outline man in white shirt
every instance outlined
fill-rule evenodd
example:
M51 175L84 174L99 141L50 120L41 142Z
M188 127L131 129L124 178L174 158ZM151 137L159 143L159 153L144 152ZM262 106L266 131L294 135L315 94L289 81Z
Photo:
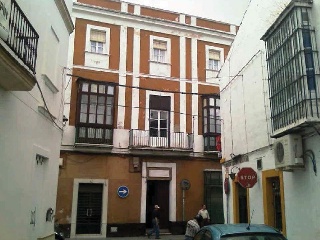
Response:
M185 235L185 240L193 240L193 239L195 235L200 229L200 224L202 220L202 216L201 215L197 215L194 219L188 221L187 224Z
M206 205L203 204L201 209L199 210L198 214L202 216L203 220L201 224L201 228L202 227L209 224L210 222L210 217L208 212L206 208Z

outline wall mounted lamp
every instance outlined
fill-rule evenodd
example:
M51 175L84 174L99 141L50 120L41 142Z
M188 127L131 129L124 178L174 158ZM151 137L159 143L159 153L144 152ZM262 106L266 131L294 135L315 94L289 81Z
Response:
M63 126L65 126L68 120L68 119L64 114L63 117L63 121L62 119L63 123Z
M52 222L54 210L52 208L48 208L46 214L46 221L48 222Z
M230 177L234 182L236 174L240 171L240 168L236 166L233 166L231 169L229 175ZM235 172L235 170L236 169L239 171Z

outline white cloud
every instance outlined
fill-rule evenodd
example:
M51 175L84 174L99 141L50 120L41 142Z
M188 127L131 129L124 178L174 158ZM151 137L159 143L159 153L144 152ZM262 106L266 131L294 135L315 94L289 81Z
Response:
M129 2L153 7L172 11L182 13L198 16L203 18L207 18L219 21L231 23L239 25L250 0L125 0L125 2Z

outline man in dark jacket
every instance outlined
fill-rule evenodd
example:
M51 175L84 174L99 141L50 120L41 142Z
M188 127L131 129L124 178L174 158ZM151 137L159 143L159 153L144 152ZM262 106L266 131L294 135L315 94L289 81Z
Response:
M149 239L150 237L154 232L156 237L156 239L160 239L159 234L159 223L160 215L159 210L160 208L157 204L156 206L155 204L154 209L152 213L152 219L153 229L147 234Z

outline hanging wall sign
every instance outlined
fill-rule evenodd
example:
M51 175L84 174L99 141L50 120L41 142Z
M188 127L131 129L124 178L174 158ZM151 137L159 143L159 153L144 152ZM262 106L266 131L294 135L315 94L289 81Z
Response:
M248 167L243 167L245 168L241 168L237 175L237 178L240 185L244 188L251 188L256 184L257 180L257 174L252 168Z

